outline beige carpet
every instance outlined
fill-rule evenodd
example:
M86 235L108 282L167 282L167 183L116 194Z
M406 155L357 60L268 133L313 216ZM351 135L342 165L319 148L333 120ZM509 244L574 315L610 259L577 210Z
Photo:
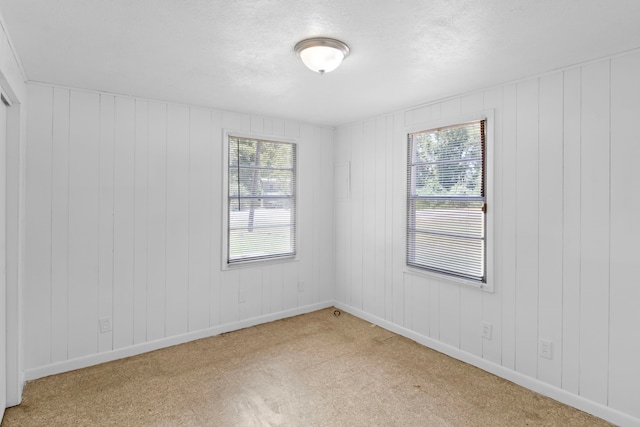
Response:
M380 426L599 426L607 423L432 350L343 312L339 317L334 316L334 308L320 311L185 344L122 360L38 380L27 384L22 405L7 410L2 426Z

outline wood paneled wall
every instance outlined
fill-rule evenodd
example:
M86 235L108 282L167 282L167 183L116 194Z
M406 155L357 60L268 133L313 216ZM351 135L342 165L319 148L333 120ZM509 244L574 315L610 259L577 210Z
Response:
M635 52L551 74L340 127L336 130L335 161L351 164L350 198L336 199L336 298L339 304L408 333L493 366L499 366L498 372L515 372L514 378L532 378L531 384L543 384L566 401L591 402L590 409L605 408L604 417L621 412L622 423L640 423L640 309L639 253L640 184L637 175L640 141L636 125L640 112L640 53ZM494 203L495 293L411 273L405 266L405 231L406 127L478 111L494 109ZM538 357L538 339L553 341L553 360ZM493 324L492 340L481 338L481 322Z
M333 129L287 121L29 83L28 138L26 152L26 197L25 276L24 280L25 366L27 379L109 359L119 349L119 356L146 350L145 343L176 343L169 338L203 336L245 325L247 319L272 319L332 302L334 291L333 254ZM298 200L299 260L221 271L222 128L298 139ZM99 318L112 317L113 332L99 333Z

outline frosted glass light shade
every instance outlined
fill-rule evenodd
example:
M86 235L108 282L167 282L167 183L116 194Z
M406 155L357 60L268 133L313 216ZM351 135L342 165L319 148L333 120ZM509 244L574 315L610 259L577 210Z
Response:
M296 53L307 67L312 70L321 74L335 70L349 53L349 47L341 41L327 38L315 38L304 40L298 43L294 49Z

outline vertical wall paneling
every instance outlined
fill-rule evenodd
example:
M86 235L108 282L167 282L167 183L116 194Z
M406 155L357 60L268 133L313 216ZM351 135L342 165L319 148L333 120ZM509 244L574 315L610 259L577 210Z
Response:
M581 170L581 275L580 302L580 394L589 399L606 405L607 399L607 390L609 310L609 226L610 222L609 165L610 136L609 115L609 69L610 65L609 61L602 61L584 67L582 73Z
M333 188L332 182L333 174L327 177L331 185L326 185L322 181L321 169L318 167L318 163L322 161L323 134L322 129L313 128L313 138L315 142L310 148L313 151L312 158L318 160L311 163L312 175L310 183L311 188L315 188L322 192L326 191L326 187ZM305 302L312 300L317 300L322 292L322 287L330 285L327 283L323 283L324 279L322 276L321 254L316 245L309 245L311 266L308 274L311 274L312 289L306 289L306 295ZM318 201L325 198L320 194L318 198L311 198L310 202L310 206L313 212L310 217L312 222L315 226L310 231L313 241L317 242L321 240L322 236L320 230L324 229L321 224L325 215L324 208ZM330 261L325 265L329 266L333 263ZM334 212L329 212L329 218Z
M636 53L627 57L613 59L611 65L611 225L610 321L609 330L610 335L609 348L609 405L616 409L640 418L640 409L637 398L640 394L640 366L638 362L640 358L640 315L637 304L640 300L640 288L628 278L637 277L637 243L640 239L640 227L637 220L640 216L640 200L636 197L628 197L638 189L636 173L640 150L636 127L637 118L640 117L640 106L637 101L640 97L640 86L637 79L640 74L640 55ZM629 329L627 325L636 325Z
M394 263L393 257L395 246L389 243L393 241L393 217L394 209L393 204L387 201L393 200L393 189L394 149L394 116L388 114L385 118L385 149L384 156L386 168L385 169L385 261L385 287L384 300L385 320L389 321L393 321L394 317L394 299L393 292L394 288L393 283L394 277L393 273ZM335 296L339 297L339 288ZM340 267L339 263L336 268Z
M333 188L333 197L335 208L333 213L334 225L333 235L335 252L333 258L333 262L335 270L335 292L334 297L342 301L346 301L346 282L345 277L347 266L346 262L341 261L346 255L345 239L347 234L347 225L343 217L346 209L348 180L349 163L345 154L346 140L344 136L346 132L346 128L336 129L336 136L333 144L334 148L333 150L335 158L333 165L334 171Z
M537 373L538 322L537 318L538 284L538 124L538 79L517 84L517 108L516 135L518 143L516 161L516 230L517 234L516 247L516 261L517 265L516 276L516 371L535 377Z
M363 240L364 190L365 183L364 176L364 154L365 150L363 138L363 124L357 124L352 128L351 139L352 148L351 155L351 240L351 276L349 280L350 286L350 295L351 305L359 309L363 309Z
M335 169L337 173L334 184L339 192L338 187L342 182L346 184L346 188L344 192L335 193L343 197L336 197L336 226L334 234L336 239L336 295L340 297L342 301L351 301L350 283L351 249L351 233L349 233L351 222L351 199L352 195L351 162L351 129L347 127L340 131L341 135L335 147L335 151L339 153L338 158L344 160L335 164Z
M359 241L373 233L375 279L354 283L372 255L362 246L362 267L346 257L336 256L336 301L386 321L403 330L447 344L471 359L492 362L548 392L582 408L599 413L608 405L612 419L625 425L626 416L638 418L637 400L639 377L640 337L635 326L640 320L633 303L638 300L634 244L639 238L635 219L640 208L635 198L634 159L638 158L634 121L638 113L640 55L637 51L533 78L338 127L334 146L335 163L351 162L356 168L374 158L376 172L384 175L384 181L377 175L364 200L355 196L346 209L336 205L336 250L354 243L350 255L356 262L360 253ZM493 109L494 153L494 204L487 207L494 213L494 292L484 292L437 278L422 278L405 269L405 210L406 126L429 120L440 120L485 109ZM364 126L365 141L375 139L375 150L363 153L356 137ZM540 339L552 342L551 358L540 356ZM371 196L376 211L372 222L362 214ZM481 338L482 321L492 324L492 338ZM361 191L370 174L365 169L361 183L356 172L355 191ZM362 289L364 304L359 304L352 289Z
M315 223L314 194L308 189L314 188L314 165L317 158L315 151L316 143L307 144L306 141L315 141L316 135L313 127L304 124L300 130L301 142L298 143L298 166L297 181L298 185L297 202L298 218L307 218L311 223ZM314 260L313 255L313 227L308 227L298 224L298 234L299 274L297 292L297 306L307 305L312 299L316 285L317 277L313 273Z
M240 127L239 129L249 132L251 131L252 123L251 116L245 114L241 114L240 117ZM255 124L255 119L254 122Z
M209 111L191 108L190 112L189 173L189 229L188 288L189 292L188 311L188 327L190 331L203 329L209 326L210 288L210 243L212 226L220 226L212 221L212 203L211 158L211 115ZM219 260L214 266L219 266Z
M69 327L68 358L75 358L96 353L98 349L98 330L97 319L98 293L99 181L99 94L72 91L70 99L69 158L69 181L79 184L69 186L69 287L68 323Z
M494 233L492 237L494 241L494 254L503 254L502 248L503 240L503 189L501 184L503 180L503 132L502 127L503 123L502 116L503 112L502 103L503 92L501 87L485 92L483 98L483 107L486 111L490 109L494 111L494 119L493 128L494 136L493 140L494 166L492 170L488 170L487 174L493 174L493 190L494 199L493 206L489 207L494 216ZM482 339L482 357L497 364L501 364L502 334L502 323L501 314L502 298L504 290L503 283L503 256L494 256L494 275L493 279L494 293L482 293L482 320L492 324L492 334L491 339Z
M430 312L429 311L430 303L429 299L430 295L430 290L427 278L422 276L414 276L412 280L412 297L411 308L413 329L417 332L424 336L428 336L430 328L429 321Z
M515 303L516 297L516 243L517 239L516 228L516 164L518 147L516 119L517 115L517 93L515 84L503 87L503 114L502 139L503 163L497 167L502 167L502 182L496 181L496 185L502 186L502 223L503 235L501 253L498 257L502 258L502 289L497 291L502 294L502 322L501 326L502 356L502 365L510 369L515 369L516 309Z
M385 217L386 209L386 175L387 165L385 152L386 150L385 138L386 118L383 116L375 119L375 129L374 140L371 144L375 143L374 175L373 184L375 187L373 194L374 204L373 208L374 214L374 269L373 276L374 280L373 293L373 313L380 318L385 318L385 280L386 268L385 233L386 221Z
M285 136L285 124L284 120L279 119L275 119L273 120L272 121L272 134L275 135L281 136Z
M222 204L226 202L223 199L222 178L223 162L227 160L222 158L223 147L222 134L222 113L219 111L211 111L211 132L210 163L211 167L209 179L211 184L211 200L210 204L211 212L210 240L209 244L210 250L210 260L209 264L210 280L210 292L209 325L214 326L220 324L220 320L222 295L222 273L220 268L222 260L222 249L221 245L222 239L222 232L220 224L222 224Z
M461 331L460 324L461 317L460 308L460 285L452 282L446 282L439 280L433 280L439 284L439 315L439 337L441 341L454 347L459 348Z
M219 324L230 330L240 321L285 315L286 311L330 302L334 295L333 224L333 129L287 121L30 83L26 155L25 280L25 365L28 379L137 351L153 341L153 346L174 342L176 338L215 333ZM221 270L222 176L222 127L258 132L299 140L300 154L299 174L300 192L298 219L301 242L298 262L259 264L235 270ZM111 329L101 333L99 320L111 318Z
M286 120L284 123L284 133L283 135L290 138L299 138L301 134L300 135L301 129L301 125L297 122L290 120ZM281 130L278 134L282 135Z
M166 334L170 336L187 332L188 324L189 272L188 268L189 250L189 151L190 140L189 129L190 112L189 107L169 105L167 120L167 226L166 267Z
M28 86L28 93L30 104L27 126L29 138L26 148L27 165L25 212L25 241L25 282L24 297L26 302L24 310L24 318L31 320L25 324L25 368L50 364L51 360L51 332L50 328L51 304L51 218L48 214L51 197L51 168L53 116L53 88L39 86Z
M392 270L391 283L393 287L392 292L392 318L394 323L403 325L404 314L403 271L406 265L405 242L404 237L406 232L405 228L406 202L406 163L407 155L406 128L402 113L396 113L393 117L393 124L391 140L387 143L391 144L392 177L391 182L392 188L388 193L392 194L391 203L392 208L390 216L392 231Z
M481 330L482 320L482 293L477 289L464 286L460 288L460 348L465 351L478 356L482 357L482 337L478 331Z
M233 129L237 130L241 129L241 122L240 115L236 113L228 112L222 112L222 128L229 129Z
M99 244L98 277L98 319L111 318L113 328L113 296L114 274L114 255L113 251L114 235L114 176L115 154L115 97L102 94L100 98L100 113L99 186L100 190L99 201L99 231L98 240ZM98 333L98 352L113 350L113 330ZM70 184L67 178L65 182L67 189ZM67 168L62 171L66 176ZM66 359L66 351L64 356L61 360ZM64 206L68 206L66 200Z
M429 308L428 306L429 314L429 337L440 341L440 288L439 283L430 277L427 281L429 289Z
M363 179L362 184L362 258L362 302L363 310L370 312L374 311L375 301L375 288L374 284L375 262L375 186L376 182L375 175L375 159L377 154L376 150L375 129L376 122L372 119L364 122L362 137L362 175Z
M484 92L479 92L463 96L460 100L460 112L463 114L471 114L476 113L483 110L484 104Z
M167 132L167 105L150 101L148 116L148 146L147 181L149 185L147 192L148 213L147 226L147 267L147 340L155 340L165 337L166 287L166 261L167 189Z
M562 334L562 262L563 192L562 182L563 178L563 76L560 72L540 78L539 97L539 178L539 202L538 206L539 240L539 263L538 267L539 289L538 335L540 339L552 341L552 359L539 358L538 367L538 378L557 387L561 387L561 366L562 354L561 350Z
M320 263L319 263L321 282L321 290L319 296L319 301L334 300L336 291L336 271L334 259L335 245L334 234L325 230L335 230L334 213L333 204L326 201L334 201L333 189L334 187L334 175L326 173L326 167L318 168L317 174L320 180L317 187L321 189L322 198L315 202L322 207L319 213L321 224L318 228L319 241L315 246L316 252L320 254ZM322 136L319 149L321 156L321 165L334 165L334 140L335 134L333 129L324 128L321 130ZM321 248L333 248L333 251L326 251Z
M412 316L414 308L413 292L414 288L414 281L418 282L414 274L407 272L403 272L403 282L402 294L404 299L402 303L402 308L403 318L402 322L404 327L410 330L415 330L413 323L413 316Z
M240 320L239 304L240 294L240 288L239 284L240 274L239 270L228 270L223 272L222 278L221 297L220 322L222 324L227 324Z
M244 268L239 270L239 292L240 298L239 303L239 313L240 319L245 319L257 317L261 314L262 306L262 276L263 276L261 267L253 267L251 268Z
M294 308L298 306L298 302L299 262L286 262L283 266L283 309L285 310ZM282 121L274 121L274 130L276 130L276 135L296 139L300 138L301 134L301 126L295 122L287 120L282 123ZM300 222L300 214L298 217L298 222ZM299 168L297 172L301 172Z
M113 345L115 349L126 347L134 343L134 276L135 256L134 245L136 240L135 227L135 185L136 141L135 100L128 98L119 98L115 99L114 205L114 227L113 250L114 257L113 290Z
M297 307L298 301L298 283L299 279L298 272L299 263L295 262L285 262L283 265L283 310L289 310Z
M148 246L148 171L149 117L149 101L138 99L135 102L135 119L134 186L134 250L133 259L134 265L133 310L133 340L135 344L145 342L147 338L147 305L148 269L147 258Z
M580 272L581 268L580 249L581 239L580 235L581 225L581 163L581 69L577 68L563 73L564 83L564 95L563 158L563 251L562 258L563 262L562 281L562 345L561 352L562 388L574 394L579 393L580 346Z
M66 360L68 353L68 284L69 194L69 109L70 105L69 90L53 88L53 113L51 174L51 318L51 354L52 362Z
M265 297L265 301L269 301L270 311L279 311L283 310L283 287L284 275L283 264L278 263L267 266L265 266L263 277L263 289L268 293Z
M443 118L455 117L459 117L461 110L461 98L457 97L445 101L440 104L440 116Z
M264 133L265 126L264 125L265 121L263 117L255 116L251 116L250 119L250 124L251 132L256 133Z

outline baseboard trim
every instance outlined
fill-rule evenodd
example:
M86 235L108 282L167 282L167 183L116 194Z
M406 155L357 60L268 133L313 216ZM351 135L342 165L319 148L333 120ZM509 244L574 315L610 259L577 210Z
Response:
M362 319L412 340L418 343L503 378L526 388L600 418L619 426L640 427L640 419L634 417L601 404L597 403L538 380L527 376L482 358L413 331L348 305L336 301L333 305L337 308Z
M139 344L103 353L95 354L27 370L22 377L24 382L137 355L152 351L265 323L315 311L334 306L339 309L447 355L479 368L531 390L620 426L640 427L640 419L584 398L522 374L449 345L433 339L351 306L335 301L323 302L216 326L201 330Z
M220 325L201 330L139 344L102 353L94 354L81 357L24 371L24 381L30 381L49 376L121 359L164 348L241 329L315 311L333 306L334 301L326 301L260 316Z

